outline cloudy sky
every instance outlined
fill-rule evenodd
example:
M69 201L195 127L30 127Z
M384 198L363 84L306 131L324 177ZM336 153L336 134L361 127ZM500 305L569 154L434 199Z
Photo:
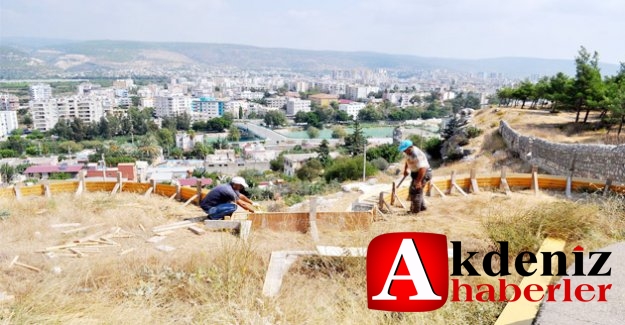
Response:
M523 57L552 58L573 60L581 44L591 51L598 51L602 63L617 63L625 60L625 1L621 0L312 0L115 0L98 1L77 0L0 0L0 37L37 37L82 40L103 40L173 41L240 44L260 46L318 50L363 51L436 57L462 58Z

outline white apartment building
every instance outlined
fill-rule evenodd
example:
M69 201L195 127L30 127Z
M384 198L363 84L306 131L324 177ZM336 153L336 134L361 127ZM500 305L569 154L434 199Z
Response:
M18 128L17 112L13 110L2 110L0 113L0 138L1 138L9 134L14 130Z
M247 114L249 104L247 101L239 100L229 100L231 101L227 101L224 105L224 112L226 112L231 113L234 118L241 118Z
M33 100L37 101L38 100L44 100L52 98L52 90L50 85L48 84L44 84L38 83L40 84L34 84L29 87L29 93L31 102Z
M141 97L140 100L140 106L144 108L149 107L154 107L154 98L152 97Z
M367 86L357 86L350 85L346 86L346 97L351 100L366 99L369 93L373 92L377 92L379 91L379 87Z
M223 116L225 108L224 102L208 97L203 97L201 98L197 98L192 100L190 114L192 123L198 121L203 121L214 118L218 117Z
M18 110L19 108L19 99L16 95L8 94L0 94L0 111L11 110Z
M247 91L242 91L238 94L237 98L239 99L254 100L259 100L263 98L264 96L264 92L254 92L246 90Z
M287 99L284 97L271 97L265 99L267 103L267 108L271 110L281 109L283 107L287 104Z
M164 96L154 96L154 106L157 117L172 117L181 114L190 112L193 99L190 97L179 94L174 95Z
M29 101L30 109L33 119L34 128L43 131L51 130L60 119L72 120L76 118L80 119L85 123L89 123L99 121L105 114L106 98L73 96L64 98L35 101Z
M132 79L118 79L113 82L113 88L120 89L129 89L135 87L134 82Z
M301 111L306 112L310 112L311 110L311 101L309 100L303 100L296 98L289 98L287 102L287 110L286 115L289 116L293 116L297 114L297 113Z
M364 103L356 102L351 102L353 103L341 104L339 106L339 110L341 111L345 111L348 115L352 116L353 119L356 120L360 111L360 110L364 109L366 105Z

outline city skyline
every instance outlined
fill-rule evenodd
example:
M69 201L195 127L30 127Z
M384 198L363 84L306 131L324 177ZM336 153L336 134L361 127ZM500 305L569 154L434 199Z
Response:
M503 57L528 57L552 59L573 59L581 46L598 52L600 63L625 63L625 19L625 5L617 0L593 2L587 0L515 1L500 2L495 0L421 1L398 0L376 1L271 1L182 0L177 2L132 0L111 0L104 4L75 0L43 0L39 1L3 0L0 6L0 37L29 37L77 40L126 40L160 42L228 43L266 47L357 52L361 51L429 57L472 59Z

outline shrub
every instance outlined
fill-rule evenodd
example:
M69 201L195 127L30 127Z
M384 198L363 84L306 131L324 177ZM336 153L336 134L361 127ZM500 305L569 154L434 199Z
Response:
M478 137L479 136L483 133L483 130L474 126L471 126L466 129L467 133L467 136L469 139Z
M389 164L384 158L379 157L372 160L371 163L373 165L379 170L383 171L384 169L385 171Z
M334 161L334 162L331 166L327 168L324 177L328 183L333 180L340 182L347 180L358 180L362 178L363 172L363 157L358 156L354 157L350 157L340 158ZM367 162L365 169L365 176L373 176L376 172L376 168L371 163Z

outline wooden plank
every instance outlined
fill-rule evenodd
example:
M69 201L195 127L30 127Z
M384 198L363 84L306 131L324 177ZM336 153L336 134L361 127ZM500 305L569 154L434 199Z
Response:
M49 226L52 228L60 228L73 227L77 227L81 225L81 223L63 223L61 224L53 224Z
M120 187L120 185L118 182L114 187L110 193L112 195L116 194Z
M390 205L394 207L396 195L396 187L395 182L392 182L392 187L390 199Z
M314 255L318 253L315 251L275 251L271 253L269 264L263 286L263 296L274 297L279 293L282 283L283 276L284 276L292 264L296 261L299 256L306 255Z
M537 315L542 299L537 299L537 301L528 301L525 296L521 295L518 300L512 302L508 302L494 325L505 325L509 324L522 325L531 325ZM545 294L547 289L547 285L551 283L553 276L544 276L539 272L535 272L533 275L523 278L519 286L520 292L526 292L527 287L531 285L535 288L530 291L533 297L538 297ZM543 252L549 252L562 251L565 245L564 241L558 239L546 238L536 255L541 257ZM537 263L527 266L527 269L543 270L544 258L539 258ZM543 288L542 292L536 291L536 287Z
M240 229L241 225L241 220L205 220L204 223L207 228L212 229L229 229L236 230Z
M437 184L431 183L431 188L432 188L443 198L447 197L446 196L443 191L440 190L436 185Z
M81 231L95 227L98 227L104 225L104 223L97 223L99 224L90 225L77 228L68 230L67 231L63 231L62 234L69 234Z
M202 235L207 232L203 229L193 225L186 228L188 229L192 232L197 235Z
M149 195L152 193L154 189L155 188L151 187L142 195L145 197L151 196Z
M245 241L248 239L251 232L252 222L251 220L243 220L242 219L241 224L239 231L239 237Z
M367 247L349 247L327 246L319 246L319 244L316 248L320 255L325 256L334 256L338 257L345 256L362 257L366 256Z
M198 194L194 195L185 202L182 206L183 207L185 207L198 197L197 195Z

